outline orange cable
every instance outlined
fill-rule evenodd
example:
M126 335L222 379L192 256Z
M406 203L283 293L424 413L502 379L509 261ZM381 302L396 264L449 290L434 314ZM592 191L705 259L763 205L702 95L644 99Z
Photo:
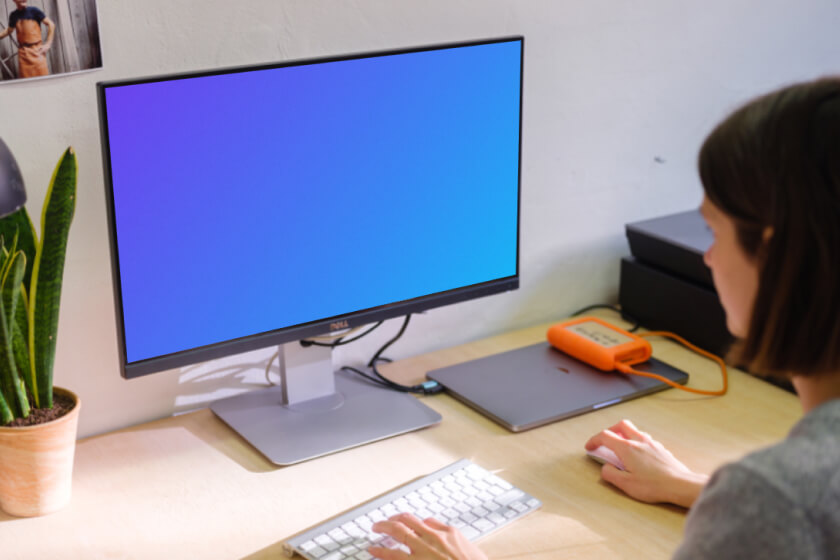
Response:
M695 352L707 357L718 363L721 368L723 381L723 385L722 389L714 391L698 389L681 385L660 375L636 370L629 365L620 362L616 363L616 369L624 373L642 376L656 379L678 389L699 394L717 396L724 395L728 389L728 375L726 367L721 358L690 343L678 335L669 332L659 331L650 331L652 332L640 333L637 336L646 337L654 337L659 336L673 339Z

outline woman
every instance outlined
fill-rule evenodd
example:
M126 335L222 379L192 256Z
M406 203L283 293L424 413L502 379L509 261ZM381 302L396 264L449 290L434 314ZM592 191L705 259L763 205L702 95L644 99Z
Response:
M699 155L699 171L705 195L700 209L715 238L705 256L727 318L727 327L738 340L730 357L750 370L791 379L806 415L782 442L721 468L711 478L691 471L659 443L626 420L592 437L585 445L589 451L603 445L614 451L625 467L624 472L608 464L602 468L602 477L634 498L650 503L667 502L691 508L676 558L831 558L840 553L840 252L840 78L829 78L785 88L754 100L721 123L706 140ZM481 559L486 557L455 530L434 522L403 516L373 526L412 548L411 558ZM374 556L388 560L407 557L406 553L372 548Z

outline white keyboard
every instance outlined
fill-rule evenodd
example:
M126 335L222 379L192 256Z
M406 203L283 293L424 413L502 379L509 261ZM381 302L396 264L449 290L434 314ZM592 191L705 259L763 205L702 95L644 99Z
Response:
M472 542L537 509L542 505L540 501L465 458L442 469L401 487L291 538L284 545L285 552L290 557L297 553L311 560L368 560L373 557L365 550L373 544L390 548L399 548L408 552L406 548L389 537L372 532L372 524L406 511L422 519L433 517L460 530Z

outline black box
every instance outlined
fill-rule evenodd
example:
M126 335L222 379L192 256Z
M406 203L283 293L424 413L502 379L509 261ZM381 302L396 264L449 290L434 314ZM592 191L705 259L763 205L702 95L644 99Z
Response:
M703 255L713 242L713 235L706 225L699 210L688 211L632 223L626 225L626 234L632 255L638 260L688 280L693 281L714 289L710 270L703 261Z
M725 315L714 287L710 269L704 264L703 255L714 240L699 211L697 209L627 224L626 233L633 258L622 258L619 297L619 302L624 313L636 319L646 328L673 332L702 348L722 356L731 344L732 338L726 327Z
M622 311L650 330L663 330L675 333L696 345L717 355L723 356L733 340L726 327L725 314L714 289L669 273L632 258L623 258L621 262L619 301Z

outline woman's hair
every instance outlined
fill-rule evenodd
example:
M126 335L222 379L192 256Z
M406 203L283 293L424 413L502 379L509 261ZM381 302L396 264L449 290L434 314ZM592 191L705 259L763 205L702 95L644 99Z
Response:
M699 155L699 172L707 198L735 222L738 243L758 267L759 286L746 336L734 346L730 357L752 371L778 375L811 375L840 371L840 76L791 86L765 95L745 105L716 127L705 141Z

